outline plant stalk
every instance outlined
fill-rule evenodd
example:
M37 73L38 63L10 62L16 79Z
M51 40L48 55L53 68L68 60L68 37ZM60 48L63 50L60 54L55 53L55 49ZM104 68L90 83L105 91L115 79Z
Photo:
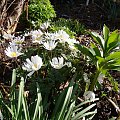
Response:
M95 75L93 81L91 81L91 83L89 87L89 91L93 91L94 89L95 84L96 85L98 77L100 73L100 70L97 70Z

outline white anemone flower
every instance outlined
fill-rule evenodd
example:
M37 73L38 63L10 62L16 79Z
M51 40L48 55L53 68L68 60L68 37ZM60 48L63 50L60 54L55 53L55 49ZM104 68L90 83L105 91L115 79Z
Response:
M33 43L37 43L41 44L43 36L43 32L39 29L38 30L32 31L30 33L32 36L32 41Z
M50 25L50 22L46 21L48 22L43 23L40 27L43 31L46 31Z
M26 76L31 76L34 72L39 70L43 64L42 59L42 58L37 55L35 56L31 56L31 61L28 57L26 60L26 64L25 62L23 66L22 65L23 70L25 70L29 72L31 72Z
M87 100L94 101L95 97L95 93L91 91L86 91L83 96L84 96L85 100Z
M64 43L68 41L69 37L69 35L65 32L66 31L60 30L56 33L55 38L61 42L59 43Z
M42 42L44 48L50 51L54 49L57 45L58 42L54 41L56 40L47 40L49 41Z
M8 47L7 49L6 47L5 53L8 57L13 58L15 58L23 54L22 52L21 54L21 50L22 49L18 48L19 47L14 44L10 44Z
M51 60L53 61L50 61L51 66L56 69L60 69L64 66L65 66L64 62L64 58L62 57L55 58L57 57L55 57Z
M19 37L14 37L14 38L11 43L12 44L20 45L24 42L25 38L23 35L23 37L17 36Z

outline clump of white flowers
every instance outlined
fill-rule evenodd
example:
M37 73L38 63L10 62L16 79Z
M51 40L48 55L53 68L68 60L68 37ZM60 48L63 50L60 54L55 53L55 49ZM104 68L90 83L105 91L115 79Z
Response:
M55 39L54 33L46 33L45 32L44 37L42 41L42 44L44 48L48 50L52 50L56 47L58 43Z
M6 39L11 39L11 43L10 41L8 48L6 48L5 53L7 56L12 58L17 57L23 54L21 51L22 47L22 45L21 45L24 41L26 36L28 36L32 39L32 43L37 43L41 46L45 48L45 49L50 51L56 48L57 45L62 44L62 46L66 47L74 53L76 53L77 49L75 48L75 44L78 43L75 39L71 39L69 35L64 30L60 30L56 32L52 33L50 33L48 32L48 28L50 25L50 23L49 22L45 22L39 27L41 28L37 30L33 30L25 34L24 36L20 36L16 37L9 34L5 34L3 37ZM42 58L37 55L35 56L31 56L31 59L27 58L26 61L22 67L25 70L29 72L28 76L30 76L36 71L38 71L41 67L43 63L42 60ZM68 58L62 57L54 57L50 62L51 66L56 69L60 69L65 66L70 67L72 66L71 62L64 62L64 58L66 59ZM70 51L70 55L72 55L71 53ZM57 54L57 49L56 52ZM67 61L69 61L68 59ZM62 48L61 49L62 51ZM61 54L62 56L62 53Z
M31 76L34 72L39 70L43 64L42 59L42 58L37 55L35 56L31 56L31 61L28 57L26 60L26 61L22 67L24 71L25 70L31 73L28 74L28 76Z
M6 48L5 53L8 57L13 58L15 58L23 54L22 52L21 54L21 48L17 48L19 47L15 45L17 44L11 44L7 47L9 48Z

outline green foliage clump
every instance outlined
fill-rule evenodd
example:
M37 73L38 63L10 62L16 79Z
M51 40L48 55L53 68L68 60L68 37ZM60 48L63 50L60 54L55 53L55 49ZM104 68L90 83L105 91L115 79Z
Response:
M57 29L57 28L61 27L65 27L69 29L71 31L76 33L77 34L83 34L85 32L85 28L83 24L81 24L78 20L74 20L70 19L59 18L58 20L53 23L55 27L54 28L56 31Z
M34 22L38 24L36 25L39 25L44 22L55 17L56 17L56 13L55 13L54 9L49 0L32 0L30 1L29 10L29 18L30 22L34 21Z
M90 48L85 47L87 46L82 46L80 43L79 45L77 44L76 46L82 53L90 58L90 61L94 64L96 68L96 72L94 73L93 74L94 78L91 79L91 81L89 89L91 91L93 91L95 86L96 86L98 81L98 76L99 78L100 74L104 74L109 80L114 88L115 91L118 91L118 85L111 76L109 72L109 70L115 70L120 71L120 53L119 48L120 36L118 32L118 30L116 30L111 33L110 32L109 28L105 25L104 24L103 31L103 36L101 36L98 34L94 32L90 33L95 42L96 43L91 43Z

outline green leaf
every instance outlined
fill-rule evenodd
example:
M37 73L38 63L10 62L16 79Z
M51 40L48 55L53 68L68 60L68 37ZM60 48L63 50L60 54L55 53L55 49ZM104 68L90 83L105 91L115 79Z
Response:
M73 98L73 101L77 99L75 98L80 95L78 94L82 91L79 89L79 82L76 82L74 86L74 87L71 98ZM77 94L76 95L76 93L77 93Z
M112 32L109 37L105 42L104 56L104 57L108 56L110 52L114 49L119 46L119 40L118 39L119 35L117 30L116 30Z
M110 43L117 41L118 41L118 35L119 37L118 30L116 30L112 32L109 37L107 43L107 49L109 47Z
M114 52L109 55L109 56L105 58L107 60L105 61L116 60L120 59L120 51L116 51L118 52Z
M105 52L107 52L106 56L109 55L110 52L119 46L119 45L118 41L113 41L115 42L110 43L108 49L107 47L107 51Z
M22 96L22 100L23 108L25 116L25 120L30 120L29 110L28 107L26 99L23 93ZM21 80L22 84L22 88L24 84L24 78L22 76Z
M102 57L97 56L95 57L99 60L97 62L102 65L105 63L105 59Z
M24 81L22 77L21 80L19 88L19 92L18 101L17 114L17 118L18 120L21 115L20 112L21 114L22 108L22 102L24 91Z
M98 58L97 63L97 69L101 71L101 73L105 74L106 73L108 69L107 69L109 62L107 65L108 60L107 62L106 59L102 57L96 56L97 60Z
M120 59L116 59L118 60L112 60L107 62L106 65L107 66L103 66L110 69L110 66L114 68L120 67ZM112 68L111 67L111 69L112 69Z
M115 58L116 59L112 59L106 62L105 63L103 67L104 71L106 69L107 70L111 70L109 69L114 70L119 70L120 66L120 57L119 59Z
M11 109L14 113L15 117L16 115L16 97L15 93L16 95L15 91L16 92L15 88L16 78L16 71L17 70L13 69L12 76L11 89L11 94L10 92L11 100L10 98L11 102Z
M103 69L114 70L120 70L120 66L110 65L107 66Z
M108 120L116 120L116 117L113 117Z
M76 105L73 110L73 113L75 113L83 109L83 107L80 107L76 108L75 109Z
M106 43L106 47L105 52L106 56L105 54L106 57L109 53L110 52L114 49L119 46L119 40L118 39L119 35L117 30L115 30L115 31L111 33Z
M104 49L104 45L105 41L104 40L99 34L95 32L92 32L90 33L92 37L95 41L96 42L97 42L102 49Z
M16 82L16 70L14 69L13 68L12 77L11 88ZM14 87L15 89L15 86Z
M109 34L110 30L109 32L109 28L105 25L104 24L103 31L103 36L105 41L108 40Z
M86 47L79 44L80 45L76 44L75 43L75 47L79 50L84 54L87 56L88 56L93 60L94 60L94 56L93 55L90 51L89 48Z
M101 58L101 53L99 49L98 50L98 46L97 46L92 43L91 42L91 47L92 47L95 53L95 56L100 56Z
M25 120L30 120L29 112L27 102L25 97L24 95L22 101L23 104L23 108L25 116Z

